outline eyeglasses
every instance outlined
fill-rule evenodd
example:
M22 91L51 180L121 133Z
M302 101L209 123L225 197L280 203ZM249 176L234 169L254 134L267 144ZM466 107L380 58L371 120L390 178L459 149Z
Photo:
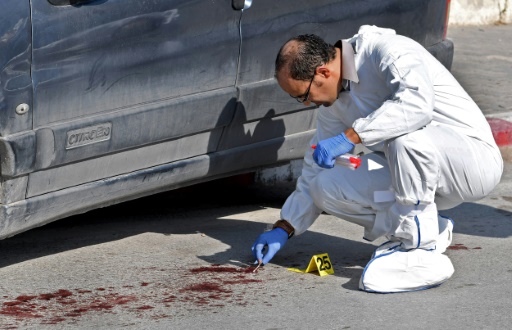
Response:
M310 92L310 89L313 81L315 77L315 75L312 76L314 77L312 77L308 87L305 93L299 96L295 96L289 95L300 103L304 103L304 102L308 101Z

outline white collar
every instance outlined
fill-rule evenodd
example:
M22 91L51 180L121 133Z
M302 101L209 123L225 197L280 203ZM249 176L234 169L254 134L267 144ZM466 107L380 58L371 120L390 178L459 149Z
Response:
M342 79L349 80L358 84L359 80L355 64L354 54L354 50L351 44L342 40L340 40L335 43L335 47L341 48L342 68Z

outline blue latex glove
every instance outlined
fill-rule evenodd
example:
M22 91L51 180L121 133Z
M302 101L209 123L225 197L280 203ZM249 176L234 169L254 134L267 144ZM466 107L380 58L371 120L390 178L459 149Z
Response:
M345 133L341 133L341 134L331 138L326 139L321 141L317 144L313 154L313 158L318 165L323 168L333 168L335 163L336 157L344 154L350 152L355 145L346 137Z
M262 264L268 263L274 256L285 244L288 239L288 233L284 229L280 228L276 228L272 230L264 233L259 236L256 240L252 247L252 251L254 256L259 263L261 260ZM264 257L263 254L264 246L268 246L268 250Z

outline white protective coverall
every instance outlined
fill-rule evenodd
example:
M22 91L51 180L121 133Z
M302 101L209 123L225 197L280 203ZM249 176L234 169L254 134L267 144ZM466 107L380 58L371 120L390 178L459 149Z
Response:
M453 274L453 266L448 258L441 254L451 242L452 221L438 216L438 210L453 208L463 202L479 200L488 194L499 182L503 168L503 161L488 124L480 109L447 69L422 46L409 38L397 35L394 30L365 25L361 27L355 36L344 41L351 44L355 53L350 61L358 76L350 82L345 74L350 68L343 68L344 83L349 82L349 91L343 91L331 107L319 107L316 134L311 141L311 145L341 133L351 126L358 134L363 145L374 152L363 155L361 168L352 170L339 166L324 170L314 162L311 151L306 152L302 172L297 182L296 190L290 195L281 210L281 218L293 224L296 236L306 231L323 211L364 227L364 238L371 241L384 236L393 241L378 249L364 270L360 283L361 290L377 292L397 292L423 289L441 284ZM385 198L375 198L374 193L385 192Z

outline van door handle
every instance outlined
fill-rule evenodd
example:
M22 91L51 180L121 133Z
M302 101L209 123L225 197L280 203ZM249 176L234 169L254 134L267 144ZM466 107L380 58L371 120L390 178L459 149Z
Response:
M75 5L78 5L94 1L96 0L48 0L49 3L55 6Z
M236 10L241 10L250 8L252 4L252 0L232 0L232 8Z

